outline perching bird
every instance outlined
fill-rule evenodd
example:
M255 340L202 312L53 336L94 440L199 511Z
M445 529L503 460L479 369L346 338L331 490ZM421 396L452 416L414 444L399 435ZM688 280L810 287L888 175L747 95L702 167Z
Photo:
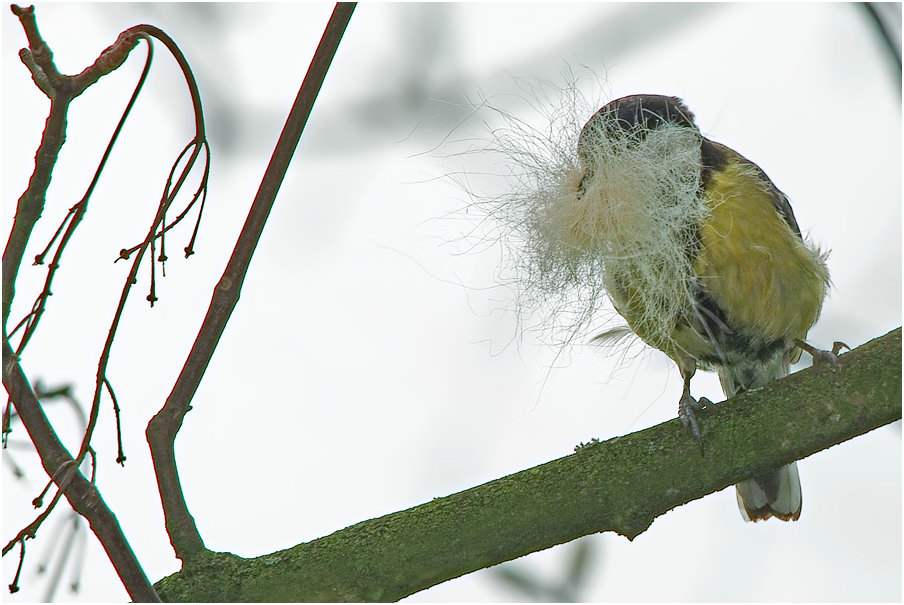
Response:
M603 257L605 287L615 307L641 339L676 361L684 382L678 410L682 422L700 442L700 435L694 412L710 402L692 398L689 384L697 368L717 370L726 398L785 376L804 348L818 357L821 353L803 342L818 317L830 283L825 254L803 239L788 199L759 167L731 149L702 136L692 114L679 98L654 95L635 95L614 100L595 113L580 132L577 151L581 169L548 210L544 224L549 236L574 248ZM796 464L792 463L737 484L738 503L745 520L769 519L797 520L801 510L801 489Z

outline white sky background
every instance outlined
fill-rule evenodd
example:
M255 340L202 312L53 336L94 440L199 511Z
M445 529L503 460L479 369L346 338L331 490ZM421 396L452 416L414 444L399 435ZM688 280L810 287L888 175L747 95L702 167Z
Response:
M467 205L467 195L446 177L474 158L446 158L445 136L472 136L489 114L471 114L461 103L482 95L542 128L515 76L562 86L562 70L571 68L588 94L604 100L643 91L684 97L706 135L737 150L761 166L790 198L802 229L829 249L834 288L809 339L822 347L841 339L854 347L901 324L901 105L891 68L861 9L852 5L362 4L354 13L256 253L240 300L177 440L177 456L188 503L208 547L249 557L264 554L569 454L576 443L638 430L674 418L681 386L677 370L665 356L635 344L624 357L578 346L559 358L530 331L519 338L510 289L495 287L498 256L493 250L463 254L466 223L444 216ZM170 233L171 258L153 311L146 305L147 270L129 304L109 372L123 410L126 469L117 467L111 405L106 399L94 442L100 456L98 485L153 582L179 568L166 536L143 430L180 371L332 6L311 4L50 4L37 6L37 22L63 73L79 72L124 29L140 22L158 25L178 42L198 77L213 153L211 186L195 257L178 258L191 226ZM612 534L591 536L594 569L580 599L618 601L895 601L901 599L901 431L898 423L801 461L804 509L799 523L742 523L732 487L670 512L632 542ZM72 382L81 401L90 402L97 359L128 266L112 263L119 250L142 239L172 160L192 134L185 83L159 43L151 75L63 264L44 320L22 363L28 374L51 386ZM27 259L43 247L64 214L81 196L143 64L143 44L124 66L73 103L66 142ZM16 18L3 9L3 234L8 234L16 200L26 185L48 106L15 54L26 42ZM3 542L35 516L29 503L43 486L44 474L23 449L9 451L29 474L19 483L3 465ZM56 598L90 601L128 598L94 537L90 534L79 595L60 589ZM445 583L411 598L418 601L523 600L490 571ZM12 602L43 599L44 583L34 572L58 524L52 517L29 547L20 593L3 598ZM561 579L574 543L513 563L541 578ZM17 321L30 306L45 269L25 266L20 272L13 317ZM68 409L48 407L71 448L80 439ZM693 393L722 400L716 376L698 372ZM12 581L18 556L3 557L3 585ZM18 424L11 440L26 437Z

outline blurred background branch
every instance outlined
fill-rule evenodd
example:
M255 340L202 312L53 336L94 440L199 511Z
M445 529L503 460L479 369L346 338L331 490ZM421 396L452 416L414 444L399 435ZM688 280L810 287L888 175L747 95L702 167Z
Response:
M902 6L900 2L863 2L862 5L874 26L878 38L884 42L889 61L891 76L896 79L899 89L902 81L901 37L902 23Z

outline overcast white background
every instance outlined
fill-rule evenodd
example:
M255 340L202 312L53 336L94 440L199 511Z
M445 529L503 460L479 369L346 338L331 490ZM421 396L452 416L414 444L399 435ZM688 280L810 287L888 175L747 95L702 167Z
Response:
M705 134L756 161L789 196L802 229L828 249L834 287L809 340L824 347L839 339L854 347L901 325L901 86L861 7L844 4L555 4L362 4L352 17L254 258L242 296L177 440L176 449L188 503L208 547L248 557L269 553L563 456L579 442L624 434L674 418L681 386L676 368L664 355L636 345L624 356L578 346L559 358L532 333L518 335L510 289L494 287L499 256L492 250L461 255L467 223L446 217L469 199L447 176L458 168L438 146L450 133L474 133L484 114L469 115L465 98L490 97L542 128L515 77L563 86L562 71L570 67L592 94L672 93L685 99ZM45 4L37 6L37 21L63 73L77 73L129 26L144 22L160 26L178 42L199 80L213 154L210 193L194 257L178 258L191 226L171 233L167 279L158 282L159 303L151 311L145 302L147 270L133 293L108 372L122 408L127 467L117 467L111 405L105 400L94 443L99 455L98 484L152 582L178 570L165 530L143 430L178 375L331 9L326 4ZM632 542L612 534L590 536L593 572L576 596L587 601L899 601L901 597L901 431L897 423L799 462L805 502L800 522L743 524L730 488L669 512ZM154 212L170 163L193 133L187 91L174 63L158 43L149 80L63 263L43 324L22 361L26 372L50 386L71 382L82 402L90 402L96 363L128 266L111 263L120 249L139 242ZM84 190L144 61L143 44L124 66L73 102L66 142L26 258L36 255ZM18 21L3 9L3 237L29 177L48 105L15 54L26 42ZM32 456L19 446L4 453L28 471L21 482L3 465L3 543L36 515L29 505L46 480ZM58 600L111 601L128 599L93 535L88 535L80 594L59 589ZM411 597L417 601L525 600L490 570L451 581ZM60 523L58 512L30 543L19 594L3 598L13 602L44 599L45 581L34 572ZM562 579L574 543L513 562L522 571L552 582ZM28 311L45 269L22 267L12 320ZM48 406L70 448L81 438L69 409ZM723 399L715 375L697 373L694 394ZM13 581L18 551L3 557L3 585ZM21 444L26 435L19 424L10 440Z

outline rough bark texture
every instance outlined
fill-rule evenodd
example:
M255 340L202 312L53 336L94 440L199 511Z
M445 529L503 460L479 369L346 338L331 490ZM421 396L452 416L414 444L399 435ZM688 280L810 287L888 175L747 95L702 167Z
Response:
M758 391L743 394L699 414L705 455L676 420L580 449L576 453L425 504L357 524L314 541L253 559L244 559L228 553L205 553L187 567L155 584L162 598L169 601L393 601L456 577L596 532L613 531L632 539L648 528L655 518L671 509L724 488L754 474L809 455L901 418L901 328L843 355L840 371L824 366L797 373Z

